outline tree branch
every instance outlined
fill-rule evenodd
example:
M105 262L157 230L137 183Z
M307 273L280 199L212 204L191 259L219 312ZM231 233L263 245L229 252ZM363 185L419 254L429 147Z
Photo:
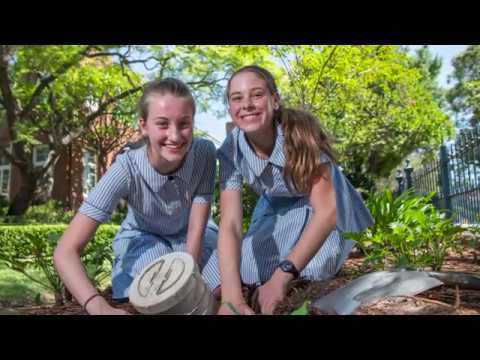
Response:
M317 90L321 79L328 63L330 62L333 57L334 54L338 47L338 45L335 45L335 46L330 53L327 59L322 66L321 70L317 78L316 84L315 84L310 103L313 104L316 97Z
M54 81L61 75L68 71L70 68L79 63L82 58L86 56L93 47L89 45L74 55L71 60L61 65L55 73L56 74L50 74L42 78L30 98L30 100L23 110L21 112L18 119L22 119L29 116L38 98L43 91L48 85Z
M208 81L205 79L207 78L209 74L208 74L201 79L202 80L187 82L187 83L189 86L197 88L203 87L216 85L217 84L223 80L225 80L228 78L224 77Z
M10 163L15 165L19 167L23 165L23 163L19 161L15 158L13 156L10 152L8 152L6 148L2 146L0 146L0 154L6 158Z
M60 157L59 152L52 149L49 152L47 159L41 169L40 173L38 174L41 179L49 169L55 165Z
M173 54L170 54L166 56L161 60L159 60L160 69L159 76L161 78L163 78L163 74L166 66L168 62L173 56Z
M93 53L88 54L85 56L90 58L99 57L109 56L114 57L118 57L120 61L120 65L123 67L124 65L139 64L139 63L144 65L145 69L150 71L154 69L160 65L158 64L164 61L156 56L150 56L146 58L142 59L138 59L132 60L128 59L131 50L131 46L128 46L127 51L123 54L118 51L100 51ZM147 63L152 60L156 60L157 61L156 65L152 66L151 68L147 66ZM174 55L171 55L165 60L167 61Z
M293 71L291 68L289 61L285 59L285 54L280 51L280 49L275 46L272 48L277 55L280 59L286 72L288 77L289 77L291 86L298 97L301 99L302 97L301 93L299 93L299 89L295 85L296 82L294 76Z
M86 116L83 126L75 131L73 130L66 136L63 138L61 143L64 145L71 143L75 139L82 134L83 129L90 126L92 122L99 116L103 115L108 106L141 90L144 86L138 86L125 91L121 93L108 99L104 102L99 105L98 109Z
M100 115L103 114L107 107L112 104L137 92L141 90L143 88L143 84L129 89L124 91L121 93L108 99L104 102L99 105L97 110L87 116L87 122L88 124L94 119Z
M9 74L9 62L13 48L12 46L4 45L0 45L0 88L2 96L2 102L4 106L6 113L6 117L8 129L8 133L12 141L15 137L15 133L14 124L18 118L19 106L17 100L13 94L12 87L12 83Z

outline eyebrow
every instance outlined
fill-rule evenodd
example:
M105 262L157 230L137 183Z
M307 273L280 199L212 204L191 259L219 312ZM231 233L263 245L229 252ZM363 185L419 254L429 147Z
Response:
M183 116L178 118L177 120L193 120L193 116L189 115L185 115ZM169 118L165 117L157 117L152 120L156 121L172 121Z
M265 91L267 90L263 87L256 87L251 89L248 91L253 91L260 90ZM239 91L238 91L231 93L230 96L236 95L237 94L241 94L241 92Z

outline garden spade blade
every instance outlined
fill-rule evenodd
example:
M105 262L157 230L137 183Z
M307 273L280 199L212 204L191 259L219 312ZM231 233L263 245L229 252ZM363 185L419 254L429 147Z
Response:
M391 296L413 296L422 292L443 284L443 282L430 276L424 272L412 271L402 271L394 272L383 271L372 273L359 277L343 287L334 291L323 297L314 301L310 307L323 313L332 314L345 315L352 314L358 306L371 303L381 298Z

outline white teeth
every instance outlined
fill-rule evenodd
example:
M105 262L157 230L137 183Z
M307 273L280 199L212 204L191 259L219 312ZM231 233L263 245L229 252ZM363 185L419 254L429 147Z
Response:
M256 113L254 114L250 114L242 116L242 118L253 117L257 116L259 114Z

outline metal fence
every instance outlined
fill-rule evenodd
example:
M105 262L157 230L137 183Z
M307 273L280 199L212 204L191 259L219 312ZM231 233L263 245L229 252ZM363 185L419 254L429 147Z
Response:
M434 160L419 169L414 169L407 164L403 174L398 172L397 177L400 192L407 188L413 187L418 194L425 194L431 192L436 192L433 202L437 208L446 210L456 223L465 224L480 224L480 127L475 128L461 130L453 144L441 146L438 160Z

